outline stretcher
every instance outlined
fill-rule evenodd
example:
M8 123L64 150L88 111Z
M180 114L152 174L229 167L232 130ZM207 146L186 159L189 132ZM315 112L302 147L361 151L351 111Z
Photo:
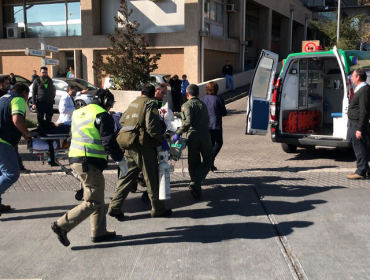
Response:
M79 179L77 174L70 169L66 168L67 167L60 162L68 159L68 153L70 142L70 134L53 134L34 132L31 131L31 133L35 138L28 140L27 148L31 153L36 154L44 164L49 158L52 166L59 166L63 172L74 177L79 183L79 189L75 189L76 194L75 195L76 200L83 200L83 190L82 185Z

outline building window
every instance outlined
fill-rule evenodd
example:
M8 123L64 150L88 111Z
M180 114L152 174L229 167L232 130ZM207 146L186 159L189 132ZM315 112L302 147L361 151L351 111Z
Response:
M214 1L210 1L205 3L205 8L204 15L205 19L207 19L221 23L223 22L224 7L223 3Z
M68 0L60 1L50 1L46 4L42 4L39 2L24 1L24 4L17 3L13 4L15 2L21 2L18 0L13 1L5 0L3 1L4 27L9 28L17 28L18 37L38 37L38 34L42 34L45 37L79 36L81 36L81 8L80 1L72 1Z

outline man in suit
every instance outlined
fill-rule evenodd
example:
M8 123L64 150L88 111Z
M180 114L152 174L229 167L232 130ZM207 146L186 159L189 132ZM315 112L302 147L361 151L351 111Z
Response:
M369 171L368 159L369 147L369 132L370 100L370 87L366 82L367 76L366 71L360 68L353 71L351 79L353 84L356 86L352 100L348 108L348 139L351 140L357 163L357 168L354 173L347 175L347 178L352 180L357 179L364 179Z

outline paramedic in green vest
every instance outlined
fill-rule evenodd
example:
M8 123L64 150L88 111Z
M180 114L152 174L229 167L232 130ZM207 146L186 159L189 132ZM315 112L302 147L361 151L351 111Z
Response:
M77 175L82 184L84 196L84 201L52 224L52 229L58 236L59 241L66 247L70 244L66 234L90 216L91 237L91 241L95 243L107 241L114 238L116 234L115 231L108 231L106 227L106 220L104 199L105 180L103 174L103 170L107 167L108 153L117 164L123 160L123 153L116 140L114 128L114 119L108 112L113 106L114 102L114 96L109 90L99 89L95 94L92 103L73 112L72 116L71 131L71 142L68 156L72 169Z
M149 198L151 201L151 215L153 218L170 216L173 210L165 208L164 201L159 200L159 181L157 151L157 146L162 146L162 150L169 150L169 146L162 133L157 104L154 99L155 93L155 87L149 84L145 84L142 89L141 96L135 99L128 107L128 108L121 118L120 122L122 127L117 137L117 140L121 148L125 149L125 156L128 167L128 172L126 176L118 180L114 194L108 210L109 215L120 220L124 218L124 214L122 211L122 207L126 198L131 190L136 186L139 173L142 171L147 188ZM124 147L126 144L132 142L131 147Z
M2 204L1 199L1 195L8 189L18 180L20 173L17 154L15 148L18 144L23 133L28 138L32 138L26 126L25 121L26 101L28 97L29 89L27 85L19 83L16 83L9 94L6 94L0 98L0 148L1 152L0 161L0 214L11 209L10 205Z
M207 106L199 99L199 86L192 84L187 87L186 93L188 101L182 105L181 113L176 113L177 116L180 115L182 119L182 124L173 137L173 141L176 142L181 134L187 132L188 162L188 168L191 180L189 187L194 198L200 198L202 194L201 185L202 182L206 177L212 165L213 159L213 151L211 137L208 127L209 127L209 118Z

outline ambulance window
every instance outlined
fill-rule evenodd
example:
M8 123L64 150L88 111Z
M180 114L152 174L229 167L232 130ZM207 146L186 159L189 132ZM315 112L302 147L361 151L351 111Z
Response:
M257 70L253 84L252 92L254 97L266 99L268 94L269 85L271 77L273 64L273 59L268 58L264 57L261 62Z

